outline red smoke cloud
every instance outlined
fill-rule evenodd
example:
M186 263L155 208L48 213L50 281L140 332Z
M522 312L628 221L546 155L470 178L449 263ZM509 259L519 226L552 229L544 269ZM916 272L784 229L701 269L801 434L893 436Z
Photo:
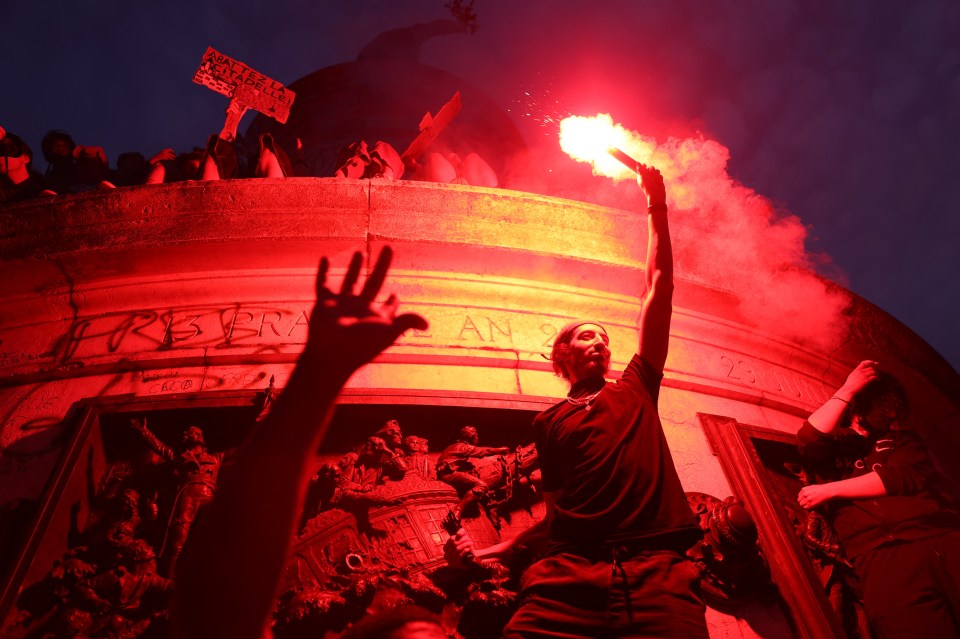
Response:
M842 313L851 300L848 293L813 274L813 266L828 258L806 252L807 229L799 218L780 208L764 196L731 178L727 171L730 152L722 143L704 137L668 138L664 143L629 130L621 148L640 162L655 165L664 176L668 189L678 275L683 279L734 294L739 300L743 320L759 329L805 344L829 349L838 345L846 335ZM642 209L643 199L628 170L615 180L588 174L568 157L560 155L554 151L535 150L509 180L521 188L626 209Z

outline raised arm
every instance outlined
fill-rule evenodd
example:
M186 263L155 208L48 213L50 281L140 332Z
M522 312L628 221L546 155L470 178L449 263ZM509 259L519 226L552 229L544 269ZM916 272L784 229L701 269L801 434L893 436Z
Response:
M878 377L878 362L870 360L864 360L850 372L844 384L820 407L809 416L808 421L814 428L825 434L830 434L845 421L850 404L859 393Z
M131 418L130 425L133 429L138 431L143 439L156 454L168 461L173 461L175 457L173 450L160 441L148 427L146 417L139 420Z
M672 247L669 232L665 189L662 176L656 168L639 165L640 183L648 198L648 236L646 270L645 274L647 290L647 295L642 308L638 327L639 339L638 352L642 359L659 372L663 371L668 352L673 292L674 288Z
M477 458L489 456L510 454L511 450L509 447L491 447L475 446L468 454L468 456Z
M261 421L237 452L233 463L221 471L217 497L197 522L178 565L177 596L174 618L175 637L205 639L212 636L261 639L266 628L294 530L303 505L313 456L323 438L338 393L352 374L389 346L408 328L427 328L426 320L415 314L396 315L398 301L392 294L383 304L374 304L387 273L393 252L385 247L360 294L353 293L363 262L359 252L353 255L339 294L332 293L325 284L329 264L325 257L321 262L317 280L317 302L311 317L307 343L289 380L267 417Z

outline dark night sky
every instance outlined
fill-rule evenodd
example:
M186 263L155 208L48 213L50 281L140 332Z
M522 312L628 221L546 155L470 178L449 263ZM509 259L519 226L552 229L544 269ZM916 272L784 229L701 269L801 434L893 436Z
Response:
M651 2L636 0L596 3L593 14L583 11L588 3L565 0L475 0L480 25L476 34L444 36L423 46L421 62L448 70L486 91L514 115L531 143L552 139L552 130L541 126L544 115L612 113L624 126L658 139L702 133L731 149L730 174L798 217L809 227L808 250L833 258L819 270L901 319L960 369L960 164L954 147L960 145L960 4L954 0L809 2L769 0ZM441 0L394 3L366 0L335 4L303 0L122 2L115 0L21 2L3 9L4 37L0 39L0 124L23 137L39 156L39 140L48 128L66 128L80 144L103 145L112 161L123 151L140 150L148 156L166 146L185 151L221 126L225 99L190 82L208 44L286 84L330 64L353 60L361 47L383 30L449 16Z

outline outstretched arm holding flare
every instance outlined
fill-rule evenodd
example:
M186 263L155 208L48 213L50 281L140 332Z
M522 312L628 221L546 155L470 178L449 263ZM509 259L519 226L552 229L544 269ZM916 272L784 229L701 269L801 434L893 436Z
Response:
M360 293L354 293L362 265L361 253L354 254L338 294L327 288L328 259L321 259L316 286L317 301L310 319L308 340L288 383L266 418L260 422L236 453L233 464L221 472L216 499L194 529L179 564L174 622L176 638L206 639L213 636L259 639L264 635L294 530L303 505L309 475L308 467L325 434L336 399L350 376L388 347L408 328L426 329L428 323L417 314L396 315L399 302L392 294L382 303L374 303L386 277L392 257L392 250L385 246Z
M648 199L648 238L645 277L647 289L647 295L642 308L638 327L639 339L638 352L642 359L657 371L663 373L668 351L674 284L672 247L669 231L665 188L662 175L655 167L638 164L639 182Z

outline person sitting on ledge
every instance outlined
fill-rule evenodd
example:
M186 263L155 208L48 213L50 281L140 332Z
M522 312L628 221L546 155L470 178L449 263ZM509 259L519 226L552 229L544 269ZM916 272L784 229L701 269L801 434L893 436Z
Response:
M56 195L53 191L49 190L45 178L31 169L32 152L27 144L18 136L7 132L0 126L0 204L15 202L36 197L40 195Z
M803 423L797 434L800 451L819 483L806 486L799 491L798 502L804 509L817 509L832 524L861 582L864 608L876 633L883 638L935 637L939 639L960 638L960 512L938 485L939 479L921 439L904 424L908 409L907 395L895 376L880 369L877 361L865 360L851 371L843 385Z
M260 177L275 178L292 176L294 172L292 164L286 152L277 144L270 133L264 133L259 136L259 153L254 170L254 177Z
M368 146L365 141L361 140L349 145L340 151L334 176L358 179L382 178L390 180L399 180L404 175L404 165L402 159L395 149L388 143L381 141L376 142L373 146Z
M442 183L473 185L495 188L499 185L498 179L495 173L488 163L476 153L468 153L462 160L457 153L446 153L432 152L427 155L422 164L412 160L410 164L414 171L411 179L415 180Z
M179 639L206 639L210 637L264 639L289 550L302 509L316 451L324 438L337 396L353 373L376 357L408 329L427 330L427 322L417 314L397 314L399 302L393 294L380 303L375 302L387 275L392 257L391 248L384 247L362 289L355 292L364 258L355 252L337 294L327 287L328 259L322 259L316 282L317 302L311 315L307 341L288 382L263 420L259 421L219 477L217 496L194 526L178 565L173 635Z
M122 152L117 159L116 167L111 173L110 182L119 187L132 186L137 186L145 183L151 167L141 152Z
M205 149L195 148L192 152L176 155L172 149L165 149L159 152L149 160L150 167L145 182L147 184L161 184L193 179L208 181L250 176L250 174L241 174L241 164L246 165L246 157L241 163L241 155L237 151L238 145L243 146L243 140L239 136L232 142L226 141L216 135L211 135ZM293 168L287 154L276 144L268 132L259 137L259 153L252 168L246 168L255 177L285 177L293 174Z
M64 193L74 193L91 190L95 188L104 189L116 188L108 181L109 175L109 165L104 148L97 146L82 146L76 144L70 134L62 130L50 130L43 138L41 144L43 155L49 164L45 176L56 191Z

